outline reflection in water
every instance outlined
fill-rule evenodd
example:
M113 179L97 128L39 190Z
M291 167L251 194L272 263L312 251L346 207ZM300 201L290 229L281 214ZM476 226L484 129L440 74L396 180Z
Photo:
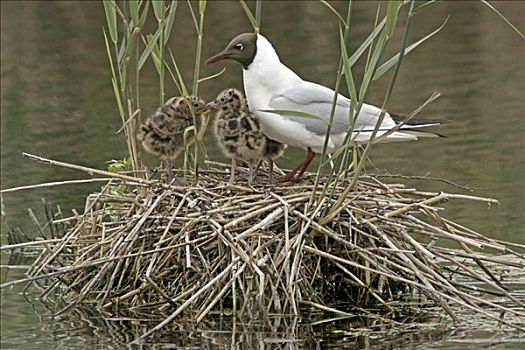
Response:
M197 324L188 319L178 319L156 333L142 344L148 347L187 349L199 348L212 349L313 349L327 348L342 349L394 349L411 347L425 349L440 348L440 344L448 344L448 349L479 349L479 344L491 345L502 344L519 344L520 340L511 332L507 333L503 330L495 331L490 322L451 326L452 325L429 308L427 315L417 315L397 321L384 320L379 317L342 317L322 318L321 314L308 319L290 316L272 318L258 321L250 320L236 320L232 317L224 316L212 316ZM133 349L141 346L131 344L137 337L153 327L162 320L150 321L125 316L115 317L101 314L93 308L82 306L57 317L50 317L51 310L57 308L37 302L32 304L36 313L40 315L41 331L49 336L49 344L43 343L43 346L57 346L64 349L78 349L80 343L82 348L118 348L128 346ZM3 345L12 344L11 337L5 337ZM471 344L463 344L466 338ZM21 340L19 335L15 341Z
M412 324L412 320L405 320L401 323L391 321L383 322L379 318L337 317L323 319L318 317L314 320L289 316L256 321L250 320L241 321L231 317L214 316L198 324L186 319L174 321L144 342L149 346L164 348L276 349L286 349L319 348L329 346L336 348L343 347L349 349L380 349L397 348L402 345L417 345L450 338L457 334L461 334L461 330L447 330L448 326L440 317L426 318L424 326ZM38 302L33 304L35 311L39 314L42 325L41 331L49 335L53 344L66 348L71 347L75 344L87 344L82 348L119 347L127 345L161 321L148 321L125 316L115 317L101 315L98 311L87 307L79 307L66 314L53 318L49 316L53 307ZM12 344L9 336L4 339L4 345Z
M440 25L446 16L451 16L445 29L405 59L389 108L394 112L406 114L414 109L436 90L443 96L424 111L424 115L448 119L452 122L441 130L448 138L407 143L378 145L373 154L374 165L393 174L426 175L447 179L486 190L474 194L499 198L501 205L494 208L462 202L448 203L446 216L492 237L524 243L525 211L525 122L523 118L525 82L525 43L501 22L496 15L477 2L442 2L417 15L412 25L410 40L416 40ZM126 153L122 135L115 135L120 123L113 96L101 29L105 21L102 6L97 2L1 2L1 188L51 181L80 178L86 175L63 169L33 163L23 158L22 151L101 169L105 168L107 160L123 158ZM339 55L337 23L327 7L315 2L264 2L262 31L274 44L284 62L304 78L333 87ZM106 320L73 314L64 316L70 323L52 322L48 316L38 319L33 309L13 290L2 290L2 344L7 347L32 348L37 344L75 348L83 342L87 346L113 346L109 338L96 338L112 326L100 327ZM184 333L188 339L214 339L205 344L230 344L243 337L256 347L262 344L272 348L272 339L293 339L298 341L277 343L283 348L312 347L323 337L328 341L334 335L334 342L355 342L355 348L386 348L423 340L417 338L443 339L433 333L400 337L374 339L374 334L360 337L341 333L341 329L350 329L350 324L329 323L290 335L283 325L281 333L236 324L237 336L228 330L229 320L213 320L203 327L208 333L190 332ZM6 241L6 225L19 226L29 234L36 230L27 217L27 206L39 210L41 197L62 205L64 213L72 208L82 208L86 194L99 188L96 184L83 186L56 188L6 194L3 198L8 217L2 224L1 243ZM252 28L237 2L208 2L202 57L207 57L223 48L229 39ZM193 24L186 5L180 1L170 45L187 82L191 82L195 49ZM366 2L356 2L352 21L350 46L353 51L371 29L377 7ZM227 70L221 77L204 83L201 88L204 98L209 100L225 87L242 87L240 68L226 63ZM153 66L147 63L143 71L142 106L145 113L155 110L158 93ZM524 5L519 2L497 2L496 6L523 31ZM381 105L388 77L384 77L373 85L368 102ZM302 151L289 149L279 164L286 167L304 155ZM440 183L424 184L426 190L459 191ZM400 34L399 30L384 57L390 57L397 51ZM130 321L113 321L113 328L141 327ZM218 160L221 156L212 141L208 144L211 157ZM203 76L217 72L221 67L204 68ZM10 278L21 277L21 270L10 271ZM359 62L355 76L362 74L364 62ZM146 162L153 167L157 160L147 157ZM176 91L170 81L166 86L174 95ZM345 4L335 2L334 6L341 11Z

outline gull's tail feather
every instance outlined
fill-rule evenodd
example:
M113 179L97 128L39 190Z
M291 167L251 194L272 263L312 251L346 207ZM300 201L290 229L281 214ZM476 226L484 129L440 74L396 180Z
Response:
M438 126L442 124L448 123L448 121L443 119L421 118L412 118L409 120L400 127L400 132L406 133L416 137L445 137L447 136L438 133L427 131L415 130L421 128L434 126ZM396 115L392 115L391 113L391 117L396 124L402 123L407 117Z
M417 130L409 127L407 128L402 128L400 129L403 133L412 135L418 138L421 137L438 137L445 138L448 136L434 132ZM440 124L428 124L430 125L426 125L424 126L438 125Z
M425 118L412 118L406 122L403 127L410 128L417 128L433 126L437 126L443 124L448 123L448 120L441 119ZM406 118L406 116L402 116L390 114L391 118L393 119L396 124L402 123Z

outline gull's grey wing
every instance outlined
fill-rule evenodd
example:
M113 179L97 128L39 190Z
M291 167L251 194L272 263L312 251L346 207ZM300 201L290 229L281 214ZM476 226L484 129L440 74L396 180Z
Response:
M306 129L319 135L325 135L332 105L334 91L324 86L309 82L304 82L277 95L270 101L269 108L276 110L285 110L296 111L311 114L319 117L319 119L289 116L285 117L304 125ZM350 100L342 95L338 94L337 102L334 114L333 122L331 130L331 134L340 134L346 132L349 128L349 118ZM363 104L355 125L354 130L373 130L378 119L381 110L371 105ZM381 127L391 129L395 124L387 114Z

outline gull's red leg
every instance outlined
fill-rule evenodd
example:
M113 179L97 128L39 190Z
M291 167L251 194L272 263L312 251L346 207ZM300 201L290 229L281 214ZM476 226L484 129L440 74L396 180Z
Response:
M306 156L303 162L297 167L291 171L286 175L277 179L277 182L281 182L279 183L290 181L298 181L302 176L315 156L315 154L312 150L312 149L308 147Z
M294 180L295 181L297 181L301 179L304 173L308 167L309 165L315 157L315 153L313 152L311 148L308 148L306 157L299 170L297 175Z

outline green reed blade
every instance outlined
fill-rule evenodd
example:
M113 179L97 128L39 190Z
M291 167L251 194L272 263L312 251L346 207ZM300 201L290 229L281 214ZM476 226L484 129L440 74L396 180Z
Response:
M376 71L373 77L373 81L379 78L395 65L399 59L399 52L379 67ZM414 43L406 47L404 55L407 55L421 44L442 30L448 21L448 16L440 27L435 30L421 39Z
M257 21L252 12L244 0L239 0L240 3L253 28L256 33L259 33L260 28L259 27Z
M387 4L387 13L386 18L387 20L385 28L385 34L389 39L393 35L395 30L400 9L403 4L403 2L399 0L390 0Z
M143 11L140 17L139 27L142 28L143 28L147 18L149 11L150 6L149 5L149 0L144 0L143 9Z
M136 27L139 27L140 25L139 6L139 1L137 0L129 0L128 3L133 25Z
M481 2L491 9L494 12L508 25L511 29L524 39L525 39L525 35L514 25L500 12L486 0L481 0Z
M176 87L179 92L179 94L184 95L181 87L177 80L177 79L174 74L172 70L168 64L169 63L165 62L165 67L167 68L168 72L170 75L172 79L172 80Z
M114 0L104 0L103 3L108 29L112 42L115 43L118 41L117 25L116 12L116 5Z
M340 44L342 52L343 68L348 90L350 94L350 98L352 102L357 102L357 97L356 88L351 69L351 65L347 53L346 45L344 41L344 35L341 27L339 27L340 40Z
M217 73L210 76L204 77L205 78L200 78L198 81L199 84L208 80L214 79L215 78L221 75L225 72L226 68L225 66L221 71Z
M140 28L136 27L131 34L128 40L128 42L120 60L121 60L121 65L127 59L129 59L134 53L134 51L137 45L139 34L140 36Z
M383 19L374 29L371 33L353 54L348 58L349 66L352 67L355 63L362 55L365 50L370 46L373 41L381 31L384 26L386 22L386 18L383 18Z
M149 56L155 45L163 29L159 28L151 39L152 40L148 40L148 44L144 50L138 62L138 66L139 70L141 69Z
M330 5L327 1L323 0L319 1L328 8L333 14L335 14L342 23L344 25L346 25L346 21L343 18L332 5Z
M165 12L164 0L152 0L152 5L154 12L154 14L156 18L159 22L163 20L164 18L164 10Z
M199 27L197 19L194 11L190 1L188 0L187 0L188 8L189 6L190 13L192 17L196 32L199 32Z
M161 65L160 52L159 46L156 44L154 44L151 53L152 60L154 64L156 70L160 77L161 72L160 65ZM152 40L153 35L148 35L147 40Z
M170 3L170 6L168 14L166 18L166 24L164 30L164 39L163 44L166 45L167 43L173 28L176 11L178 2L176 1L178 0L175 0Z
M429 0L418 6L414 8L413 13L414 14L421 11L421 10L426 9L437 3L443 1L441 0Z
M183 96L187 96L188 95L188 91L183 79L181 73L172 53L171 49L169 49L170 54L172 62L176 72L180 86L182 90L182 94Z

